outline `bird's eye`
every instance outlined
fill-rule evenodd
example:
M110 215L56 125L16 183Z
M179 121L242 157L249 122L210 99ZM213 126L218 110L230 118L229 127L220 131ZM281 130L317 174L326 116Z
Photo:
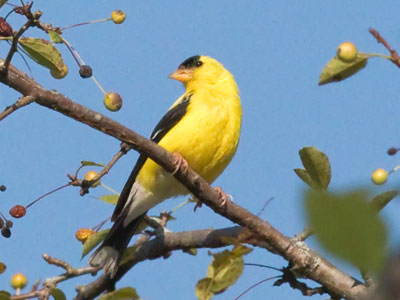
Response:
M196 67L200 67L203 63L202 61L197 61L196 63Z

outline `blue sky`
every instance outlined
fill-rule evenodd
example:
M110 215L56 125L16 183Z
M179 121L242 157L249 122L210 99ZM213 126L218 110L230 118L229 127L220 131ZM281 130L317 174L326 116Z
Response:
M102 113L144 135L148 135L170 105L184 90L180 84L167 78L185 58L197 54L209 55L223 63L234 75L240 90L243 108L243 122L241 139L237 155L228 168L215 183L233 196L236 202L254 213L258 213L269 198L274 197L261 216L288 236L299 233L305 225L302 197L305 186L292 171L301 166L297 150L308 145L317 147L329 156L332 167L331 189L336 191L355 186L370 187L377 193L397 186L398 175L394 173L384 187L375 188L370 181L370 172L379 167L390 169L397 165L397 157L386 156L386 149L400 144L398 113L400 109L398 71L394 65L382 59L372 59L365 70L346 81L321 87L317 85L320 72L342 41L353 41L361 52L387 52L368 32L368 27L375 27L396 48L400 49L400 32L398 26L398 1L377 2L335 1L171 1L162 3L155 1L50 1L36 0L33 8L43 11L42 21L63 27L80 22L108 17L113 9L123 9L128 16L123 26L104 23L69 29L64 35L78 51L107 91L117 91L124 99L123 109L113 114L104 108L101 93L90 79L82 80L69 53L61 46L61 51L69 68L69 75L63 80L53 80L48 71L30 62L34 78L46 88L58 90L75 101ZM7 185L7 191L1 194L0 210L5 213L15 204L25 205L41 195L67 182L66 174L74 172L82 159L105 163L119 150L119 141L33 103L0 123L0 161L1 165L0 184ZM80 198L78 188L68 188L46 198L28 210L26 217L15 221L11 239L0 239L0 260L7 264L8 270L0 276L0 288L9 289L9 278L16 272L25 272L30 282L59 274L61 270L47 264L40 258L43 253L66 260L76 267L87 265L87 259L80 260L81 247L73 235L79 227L93 227L111 214L113 207L92 198L109 192L99 188ZM176 252L169 259L144 262L138 265L119 283L119 287L132 285L144 299L195 299L194 286L205 274L211 258L204 249L195 257ZM177 220L169 224L170 229L176 231L233 225L204 206L194 214L191 206L185 206L175 214ZM235 285L214 299L233 299L255 282L277 274L269 270L247 266L243 275ZM244 299L302 299L301 294L285 286L272 287L272 282L267 282L251 291ZM117 164L102 182L120 191L138 156L132 151ZM398 201L396 200L382 213L390 229L391 246L399 241ZM247 262L265 264L278 267L287 265L282 259L264 251L257 250L245 257ZM87 276L59 285L72 299L75 286L92 281L93 277ZM3 108L16 101L18 94L3 86L0 93L0 102ZM150 212L154 214L173 208L185 199L168 200ZM331 258L343 268L357 275L354 269L325 253L311 238L310 246ZM16 29L21 22L20 16L12 15L8 20ZM15 56L14 64L28 72L20 57ZM9 45L3 42L0 48L0 56L4 57ZM25 36L44 36L36 30L31 30ZM9 11L7 6L0 10L2 17Z

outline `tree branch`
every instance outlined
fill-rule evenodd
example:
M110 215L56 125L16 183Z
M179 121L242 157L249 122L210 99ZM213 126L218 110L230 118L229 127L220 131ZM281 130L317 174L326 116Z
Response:
M219 194L201 177L189 168L184 172L180 169L173 175L194 195L217 213L233 222L249 229L262 240L267 243L274 249L274 253L278 254L299 268L307 278L314 280L322 285L331 293L340 295L347 299L359 299L368 293L368 288L338 269L323 258L308 248L304 242L293 240L284 235L267 222L262 220L235 203L228 200L224 206ZM169 172L175 172L174 156L158 145L105 116L70 100L61 94L46 90L19 70L10 65L9 71L4 75L0 75L0 81L26 96L32 96L38 104L59 112L65 115L128 144L134 149L146 155Z
M208 229L202 230L197 230L186 232L166 232L162 235L138 245L132 259L121 265L114 279L110 280L108 276L103 274L93 282L85 286L80 286L78 290L78 294L74 300L92 299L108 289L112 288L117 281L136 264L149 259L151 260L163 257L172 251L179 250L187 250L193 248L218 248L231 245L233 240L243 243L249 243L258 246L259 244L249 230L245 228L236 226L217 230Z
M1 121L9 115L18 109L27 105L33 102L34 100L34 98L30 96L23 96L16 101L16 103L7 107L6 108L1 114L0 112L0 121Z

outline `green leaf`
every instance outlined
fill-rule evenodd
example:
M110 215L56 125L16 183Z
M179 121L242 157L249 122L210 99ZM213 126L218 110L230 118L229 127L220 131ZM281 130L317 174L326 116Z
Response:
M314 147L303 147L299 152L300 157L305 168L306 169L302 171L298 171L302 169L295 169L296 174L305 182L315 189L320 190L325 190L328 188L331 178L331 169L329 160L327 156L321 151ZM310 178L314 184L309 183ZM308 176L304 174L307 172Z
M83 245L82 250L82 258L86 256L89 252L104 240L106 236L110 229L107 229L97 232L89 237Z
M51 293L51 295L54 299L55 300L66 300L66 297L62 290L61 290L57 288L52 288L50 295Z
M81 165L84 166L94 166L105 167L105 165L103 164L90 161L81 161Z
M5 291L0 291L0 300L10 300L11 294L9 292Z
M322 71L320 75L319 86L327 83L340 81L349 77L353 75L365 67L368 59L372 55L365 53L358 53L354 61L350 62L345 62L341 60L336 56L327 63Z
M117 201L118 203L119 196L117 195L104 195L99 198L99 199L107 203L116 205Z
M375 197L374 198L370 203L373 208L377 211L379 211L383 209L387 204L399 194L399 192L395 190L391 190L380 194Z
M139 300L140 298L137 293L135 289L131 287L125 287L120 289L106 294L99 297L98 300Z
M211 288L214 282L213 283L213 279L209 278L203 278L197 282L195 289L195 293L196 297L200 300L209 300L213 298L214 294L211 290Z
M63 43L63 41L59 33L53 30L49 30L48 33L50 38L53 43Z
M312 188L318 190L319 188L318 184L317 184L313 181L311 177L307 171L303 169L297 168L298 169L294 169L294 171L299 178L308 185Z
M253 249L245 246L241 244L240 244L236 246L231 251L233 255L237 256L241 256L246 255L253 251Z
M339 195L310 191L306 194L305 199L306 211L310 225L315 229L316 236L319 241L327 250L358 267L360 270L375 273L379 271L383 264L385 256L385 248L387 240L387 231L385 225L368 201L368 196L366 192L362 190L356 190Z
M7 4L7 0L0 0L0 9L6 2Z
M29 55L34 61L50 70L55 70L61 73L64 69L64 63L61 55L59 51L55 47L52 43L47 40L36 38L25 37L19 39L19 43L21 46Z

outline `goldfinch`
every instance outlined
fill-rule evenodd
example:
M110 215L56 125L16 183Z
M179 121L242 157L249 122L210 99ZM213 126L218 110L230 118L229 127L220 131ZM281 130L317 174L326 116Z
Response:
M151 135L151 139L170 152L178 154L191 168L211 184L220 175L232 159L237 149L240 135L242 113L238 89L232 74L227 70L216 60L206 56L194 56L185 60L169 77L183 83L186 89L185 93L176 100L154 129ZM93 266L101 266L110 277L115 277L121 257L129 242L147 211L164 200L175 196L189 194L188 190L169 173L163 169L153 161L142 154L139 158L122 191L111 219L114 223L111 229L100 247L94 253L88 262Z

